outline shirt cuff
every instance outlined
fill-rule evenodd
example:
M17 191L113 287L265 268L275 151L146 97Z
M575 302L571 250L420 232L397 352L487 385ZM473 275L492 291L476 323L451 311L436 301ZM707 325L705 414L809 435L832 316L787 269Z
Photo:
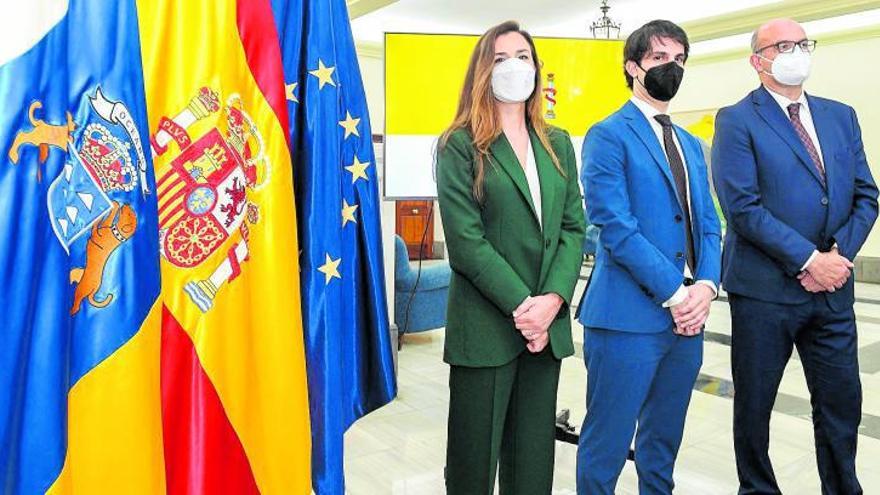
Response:
M700 284L708 286L713 292L713 300L717 298L718 296L718 290L716 285L713 281L709 280L699 280L694 283L699 284Z
M806 270L813 261L819 254L818 250L814 250L813 252L806 262L802 267L800 271L802 272Z
M662 304L662 307L667 308L680 304L686 300L688 295L688 291L687 287L682 284L678 289L673 295L673 296Z

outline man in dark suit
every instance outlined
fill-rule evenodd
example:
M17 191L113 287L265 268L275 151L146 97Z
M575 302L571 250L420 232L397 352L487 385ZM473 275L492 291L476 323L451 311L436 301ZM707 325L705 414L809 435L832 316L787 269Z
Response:
M858 367L852 262L866 239L878 213L877 189L868 166L856 113L848 105L806 94L802 87L810 71L810 58L815 45L797 22L777 19L762 26L753 35L751 64L758 73L762 86L734 105L718 112L712 159L715 187L729 226L724 242L722 280L730 300L732 320L732 362L734 386L734 440L741 494L780 494L768 454L770 415L784 369L794 346L798 349L811 397L817 459L824 494L862 494L854 467L862 398Z
M582 178L589 221L600 229L595 267L580 307L579 321L585 326L584 353L588 374L587 413L580 436L577 464L577 488L580 495L613 494L635 433L635 459L641 493L672 493L673 467L680 443L691 392L702 361L702 330L720 280L720 227L709 190L704 156L698 139L672 123L667 109L684 75L689 46L685 32L672 22L659 20L644 25L629 36L624 49L624 72L634 96L618 111L590 129L584 141Z

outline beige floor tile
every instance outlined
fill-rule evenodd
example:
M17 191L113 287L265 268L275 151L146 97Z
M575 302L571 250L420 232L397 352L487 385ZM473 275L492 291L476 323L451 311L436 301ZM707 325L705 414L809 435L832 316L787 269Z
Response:
M347 492L356 495L428 495L444 493L443 468L445 464L446 420L448 401L448 366L442 362L443 330L406 335L404 347L399 354L399 394L396 400L357 422L346 435ZM732 442L732 400L703 392L694 392L675 473L676 495L727 495L736 493L737 481ZM806 495L820 492L813 444L812 423L807 419L774 412L771 422L771 456L780 484L785 494ZM571 409L571 423L579 428L585 413L586 372L581 358L573 357L562 362L558 407ZM880 440L861 435L857 462L861 481L866 494L880 493ZM575 494L576 446L557 443L554 495ZM730 381L729 346L708 341L704 350L703 374ZM809 400L800 363L793 358L787 367L780 389L780 393ZM865 413L880 416L880 374L862 374ZM724 302L714 302L707 328L716 334L730 335L729 308ZM627 462L618 482L616 494L638 494L637 470L632 462ZM860 346L880 341L880 323L859 322ZM880 318L880 306L860 303L856 313ZM880 286L858 287L860 297L880 298ZM577 347L582 347L583 329L575 323L571 331ZM575 299L579 300L583 285L581 281Z

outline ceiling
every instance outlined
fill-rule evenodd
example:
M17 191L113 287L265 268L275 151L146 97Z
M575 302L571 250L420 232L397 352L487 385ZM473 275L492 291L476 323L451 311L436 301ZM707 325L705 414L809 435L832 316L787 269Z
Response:
M481 33L488 27L509 19L518 20L535 36L589 37L589 24L601 15L599 0L556 0L550 1L528 0L399 0L378 10L354 19L352 26L357 41L380 42L384 32ZM622 33L626 34L642 24L653 19L664 18L678 23L727 14L736 11L779 2L767 0L611 0L609 17L622 24Z
M651 20L660 18L683 24L692 40L692 53L696 55L735 49L746 49L752 28L766 20L779 17L791 17L801 21L810 36L880 25L880 0L704 0L610 0L610 18L622 25L621 38L639 26ZM355 38L360 46L381 44L385 32L451 33L479 34L491 26L510 19L517 20L534 35L583 38L591 36L589 25L600 16L601 0L348 0L353 19L352 27Z

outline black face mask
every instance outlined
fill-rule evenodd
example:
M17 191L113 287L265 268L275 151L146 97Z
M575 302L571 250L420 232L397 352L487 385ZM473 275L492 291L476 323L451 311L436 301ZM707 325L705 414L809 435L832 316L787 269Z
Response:
M679 64L674 61L653 67L646 71L643 84L649 95L654 99L665 102L669 101L675 96L678 91L683 78L684 70ZM638 68L643 68L638 63Z

